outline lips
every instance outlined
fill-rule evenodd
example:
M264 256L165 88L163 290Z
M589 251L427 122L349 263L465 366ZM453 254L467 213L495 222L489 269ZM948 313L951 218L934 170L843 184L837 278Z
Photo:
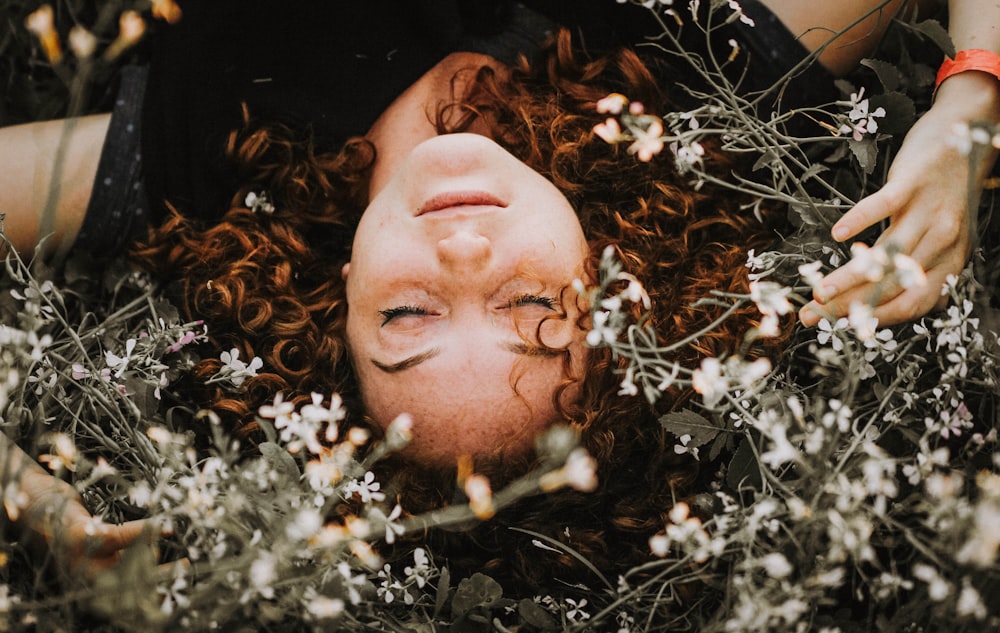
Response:
M437 194L426 201L417 209L417 216L465 207L471 212L475 208L505 208L507 203L491 193L480 191L456 191Z

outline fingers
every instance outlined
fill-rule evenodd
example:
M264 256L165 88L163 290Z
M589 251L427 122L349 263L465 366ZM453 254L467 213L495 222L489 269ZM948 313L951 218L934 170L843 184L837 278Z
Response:
M947 298L942 296L942 289L952 268L941 264L926 273L926 281L904 287L898 274L890 274L877 281L869 281L857 276L858 283L823 297L822 301L818 298L808 303L800 310L799 317L803 324L810 327L817 325L823 317L832 322L848 314L855 302L873 306L873 315L883 327L915 319L933 310L944 306Z
M95 535L91 543L95 543L92 547L88 547L87 554L94 557L102 557L107 556L126 548L139 538L145 536L147 541L151 543L155 539L153 531L146 520L136 520L120 524L103 524L99 530L99 534Z
M870 289L859 289L845 294L826 304L813 301L804 306L798 315L805 326L815 326L823 317L832 322L849 314L851 305L858 303L874 305L873 316L877 319L880 326L887 326L912 320L940 306L942 302L941 284L929 285L920 289L906 290L892 295L881 293L879 302L864 298L867 290L870 294Z
M877 192L863 199L841 217L834 225L831 230L832 237L837 241L843 241L851 238L877 223L890 218L904 209L908 202L906 192L913 189L899 180L891 180Z

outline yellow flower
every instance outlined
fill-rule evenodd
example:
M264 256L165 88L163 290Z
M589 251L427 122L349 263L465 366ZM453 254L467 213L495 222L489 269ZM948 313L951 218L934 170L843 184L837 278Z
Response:
M163 20L170 24L175 24L182 18L182 9L172 0L152 0L152 13L153 17Z
M26 28L38 37L47 58L54 65L62 59L62 51L58 34L55 29L54 22L54 14L51 5L44 4L26 17Z

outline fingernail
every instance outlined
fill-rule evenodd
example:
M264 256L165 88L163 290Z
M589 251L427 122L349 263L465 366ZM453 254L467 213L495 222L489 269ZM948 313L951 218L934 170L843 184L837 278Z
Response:
M805 326L810 326L819 321L818 316L808 304L799 311L799 319Z
M835 226L832 231L832 236L834 240L838 241L842 241L848 237L849 233L849 228L842 226Z
M814 293L816 300L820 303L826 303L835 294L836 290L832 285L825 285L816 289Z

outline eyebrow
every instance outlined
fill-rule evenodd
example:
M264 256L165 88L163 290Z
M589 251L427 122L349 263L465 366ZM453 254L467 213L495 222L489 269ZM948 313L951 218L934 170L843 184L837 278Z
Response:
M441 348L434 348L414 355L395 363L384 363L373 358L369 359L376 368L388 374L395 374L414 367L436 356L441 353ZM522 343L502 343L500 347L518 355L550 358L562 355L562 350L551 349L521 342Z

